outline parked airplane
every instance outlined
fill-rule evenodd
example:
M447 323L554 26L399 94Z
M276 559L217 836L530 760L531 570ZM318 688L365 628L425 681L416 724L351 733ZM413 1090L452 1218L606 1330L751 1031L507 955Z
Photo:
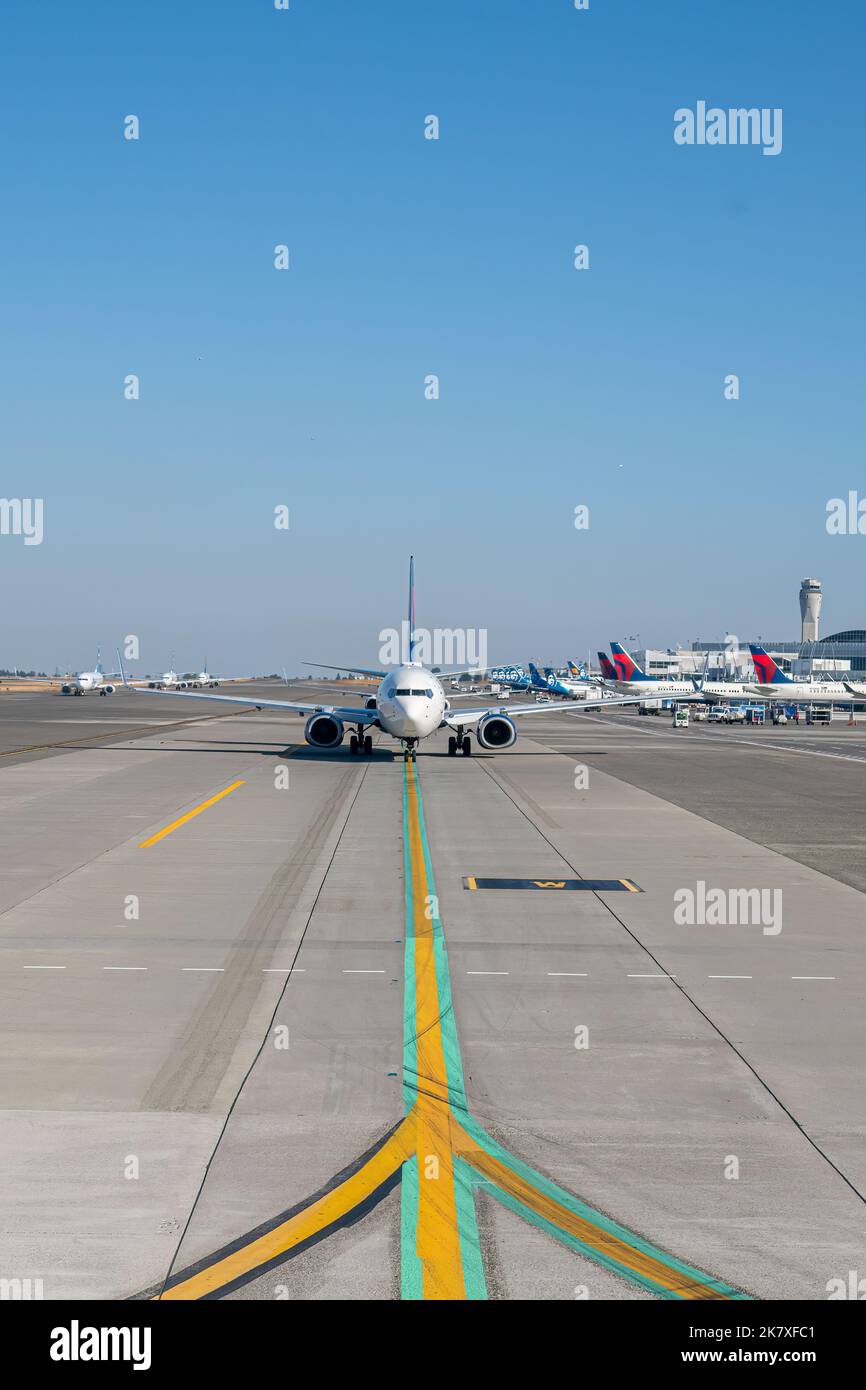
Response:
M566 665L568 675L556 677L566 689L570 695L575 696L582 694L588 694L592 691L598 692L600 688L598 679L590 676L585 663L577 663L567 660Z
M404 759L415 759L418 743L441 728L449 728L448 755L471 754L471 739L468 730L473 728L481 748L495 751L513 746L518 736L514 717L541 713L544 708L535 703L513 707L491 706L456 710L450 707L440 677L415 660L414 563L410 557L407 659L390 671L373 670L342 664L339 669L379 678L380 683L375 696L368 696L363 705L349 706L305 704L279 700L155 689L135 690L136 694L154 695L246 705L257 709L270 708L309 714L305 728L305 741L315 747L329 749L341 745L348 725L355 727L350 736L350 753L372 753L372 728L377 728L401 742ZM632 695L604 699L573 701L559 708L587 709L603 705L639 703L641 697Z
M780 669L777 663L759 644L749 644L758 682L757 690L763 697L792 702L815 704L849 703L854 699L866 700L866 687L846 680L837 681L822 679L798 681Z
M528 663L531 684L531 688L537 692L566 698L570 698L570 691L550 668L546 668L543 676L533 662Z
M684 696L698 694L706 701L751 698L755 698L755 686L741 682L713 681L706 679L706 663L702 674L686 679L669 678L649 675L642 670L619 642L611 642L612 662L615 672L614 678L619 689L643 690L647 698L660 699L671 698L678 699Z
M512 665L510 666L501 666L492 668L490 674L491 681L507 685L514 690L527 690L532 688L532 682L522 666Z

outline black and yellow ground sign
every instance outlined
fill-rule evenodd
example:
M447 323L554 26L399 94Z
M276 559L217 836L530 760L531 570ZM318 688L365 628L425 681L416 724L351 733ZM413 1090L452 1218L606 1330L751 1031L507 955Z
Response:
M569 891L612 892L624 891L633 892L642 892L640 888L629 879L586 879L540 880L509 878L489 878L470 876L463 879L464 888L474 891L492 889Z

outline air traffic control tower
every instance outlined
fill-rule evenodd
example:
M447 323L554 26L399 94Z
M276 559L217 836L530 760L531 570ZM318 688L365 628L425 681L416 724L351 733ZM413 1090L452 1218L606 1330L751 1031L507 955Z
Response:
M819 635L819 620L822 601L822 594L821 581L813 578L804 578L801 582L799 597L802 625L801 639L803 643L810 642L817 642Z

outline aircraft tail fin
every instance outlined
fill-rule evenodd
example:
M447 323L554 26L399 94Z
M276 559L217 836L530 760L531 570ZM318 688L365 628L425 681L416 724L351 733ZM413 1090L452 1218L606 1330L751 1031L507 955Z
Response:
M653 681L659 679L647 675L637 664L621 644L612 640L611 645L612 660L617 672L617 679L623 682L642 681Z
M762 646L750 643L749 646L759 685L773 684L778 685L789 685L794 683L789 675L781 670L774 659L768 654Z
M598 651L597 655L599 660L602 677L606 679L613 680L619 679L616 668L610 658L603 651Z
M409 571L408 606L408 660L410 664L414 660L415 642L414 632L415 628L415 596L414 573L414 556L410 556Z
M702 694L707 675L709 656L709 651L705 655L705 661L700 675L693 675L691 679L694 690L697 694Z

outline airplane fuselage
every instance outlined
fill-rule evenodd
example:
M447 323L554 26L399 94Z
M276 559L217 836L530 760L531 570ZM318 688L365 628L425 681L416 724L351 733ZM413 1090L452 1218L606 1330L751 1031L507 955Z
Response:
M377 690L376 703L379 723L385 732L399 739L424 739L441 726L447 706L445 692L438 678L421 665L410 664L396 668L383 679Z
M866 687L856 686L851 691L843 682L827 681L816 681L812 682L773 682L752 687L751 692L764 698L782 703L824 704L841 703L849 703L854 700L866 700Z
M717 699L737 699L752 698L765 692L769 687L755 687L739 682L706 681L696 686L692 681L667 681L663 680L651 681L637 680L610 682L617 690L640 695L648 699L674 699L686 696L702 696L710 700Z
M80 673L62 684L61 688L62 694L74 694L79 695L92 691L98 691L104 694L114 693L114 686L106 683L103 671L90 671Z

